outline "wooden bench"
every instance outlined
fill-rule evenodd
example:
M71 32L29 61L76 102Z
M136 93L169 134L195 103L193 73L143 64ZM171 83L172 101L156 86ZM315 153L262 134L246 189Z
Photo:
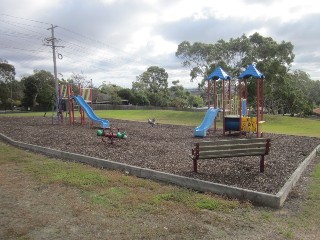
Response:
M264 156L268 155L271 141L270 139L262 138L256 138L252 139L236 139L228 140L208 141L196 143L194 149L192 149L192 155L190 156L193 160L193 166L194 172L198 172L197 165L197 161L201 159L229 158L232 157L255 156L261 156L260 161L260 172L264 172Z

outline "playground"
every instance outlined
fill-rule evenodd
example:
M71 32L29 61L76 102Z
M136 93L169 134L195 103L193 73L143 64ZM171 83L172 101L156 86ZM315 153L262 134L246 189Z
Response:
M270 153L265 158L265 173L259 173L259 157L255 156L251 157L226 158L211 160L203 160L198 165L198 173L193 172L192 161L189 156L194 143L197 139L193 137L194 127L165 124L158 124L153 127L147 121L143 122L126 121L114 119L108 119L113 127L128 131L128 139L116 139L113 144L105 143L96 134L98 127L93 127L88 123L83 126L78 120L72 127L68 123L51 125L50 117L0 117L1 132L14 140L69 152L91 156L140 167L208 181L272 194L277 193L298 166L312 151L320 142L319 138L273 134L266 133L263 137L272 138L272 147ZM211 141L224 138L220 131L208 135L205 139ZM227 136L232 139L235 136Z
M185 177L192 179L199 185L205 185L204 181L214 184L221 184L236 188L271 194L282 192L282 188L300 165L320 143L320 138L316 138L265 133L261 131L264 121L264 82L265 76L252 64L238 77L238 81L231 83L232 78L219 66L207 78L207 97L208 108L201 124L197 128L192 127L164 124L156 124L155 119L147 119L143 122L126 121L97 116L92 107L92 88L84 88L80 85L66 84L57 85L56 109L57 117L54 117L54 108L50 122L49 117L10 117L0 118L2 133L16 141L49 148L64 152L74 153L140 168L152 170L147 177L152 178L153 171ZM251 81L255 86L256 95L254 104L255 109L247 105L248 93L247 86ZM217 129L216 124L219 115L222 122L222 129ZM211 189L195 187L197 191L211 191ZM76 105L81 117L75 118L75 109ZM235 196L244 197L242 191ZM213 93L211 89L210 84L213 84ZM279 206L277 202L271 206ZM254 202L256 197L250 197ZM218 94L218 83L220 89Z

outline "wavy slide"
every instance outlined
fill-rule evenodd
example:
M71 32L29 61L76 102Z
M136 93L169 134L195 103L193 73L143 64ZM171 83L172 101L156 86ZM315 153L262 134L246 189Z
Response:
M205 137L206 135L207 130L211 127L217 115L220 110L221 109L209 108L207 111L205 116L200 126L199 126L194 129L194 137Z
M109 121L101 118L97 117L92 109L86 102L83 98L82 96L72 96L72 98L76 100L78 103L83 109L87 115L92 121L100 123L100 127L103 128L108 128L110 125Z

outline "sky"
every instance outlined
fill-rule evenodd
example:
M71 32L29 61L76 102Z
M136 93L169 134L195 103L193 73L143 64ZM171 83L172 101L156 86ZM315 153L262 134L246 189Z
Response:
M227 41L231 38L238 38L244 34L248 36L256 32L265 37L270 37L279 43L283 41L290 42L294 45L295 59L291 69L298 69L307 72L312 80L320 80L320 49L319 45L320 33L320 2L316 0L227 0L223 1L209 0L0 0L0 59L6 60L16 68L16 79L32 74L34 70L46 70L53 73L53 52L47 41L52 37L50 27L54 26L54 32L57 46L56 50L58 78L68 79L74 74L80 74L88 80L92 80L94 86L98 87L103 83L109 83L130 88L137 77L151 66L158 66L164 68L169 75L168 82L178 80L186 88L197 87L198 81L190 82L190 70L182 66L182 60L174 56L179 44L183 41L209 43L215 43L221 39Z

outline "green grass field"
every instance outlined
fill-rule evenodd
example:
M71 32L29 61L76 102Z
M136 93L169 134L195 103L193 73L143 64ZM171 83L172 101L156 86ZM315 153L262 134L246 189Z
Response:
M160 110L113 110L111 111L97 111L97 114L106 118L114 118L126 120L141 121L145 121L150 118L155 118L159 123L198 126L202 122L205 112L186 112L182 111ZM265 115L265 123L262 124L262 128L264 132L277 133L292 135L311 136L316 137L320 137L320 119L318 120L303 118L292 117L277 115ZM222 123L218 121L218 127L222 127Z
M18 184L22 184L24 177L33 179L35 186L26 186L26 188L46 189L48 185L53 186L62 198L66 188L76 190L82 203L76 206L72 205L73 198L62 204L75 209L78 217L86 216L87 209L91 209L93 214L107 219L112 217L112 221L129 222L136 228L141 228L141 225L137 224L137 219L152 219L153 223L164 229L168 228L181 239L189 239L191 233L195 235L191 239L205 239L207 228L214 227L214 235L212 239L226 239L227 233L236 236L246 236L242 239L268 239L271 233L275 239L310 239L319 234L318 227L320 223L320 165L318 164L312 174L313 181L308 187L308 197L293 211L254 207L250 203L228 199L211 194L205 194L178 187L127 175L121 172L99 169L86 165L76 163L59 161L41 155L18 149L0 142L0 167L4 169L12 168L12 174L18 174L19 178ZM31 227L20 232L6 233L6 239L32 239L27 237L36 231ZM143 227L143 235L148 239L153 239L160 233ZM117 226L121 231L126 232L126 239L137 233L126 225ZM37 216L31 216L30 210L24 221L31 222L37 222ZM39 205L44 204L38 197L36 202L29 198L26 202ZM158 221L159 218L168 218L169 225ZM50 224L47 217L45 227ZM193 224L192 231L187 225ZM65 219L62 215L58 219ZM168 233L168 238L173 233ZM11 238L16 237L18 233L19 238ZM0 195L0 200L4 196ZM14 224L10 221L10 226ZM0 169L0 177L2 173Z

